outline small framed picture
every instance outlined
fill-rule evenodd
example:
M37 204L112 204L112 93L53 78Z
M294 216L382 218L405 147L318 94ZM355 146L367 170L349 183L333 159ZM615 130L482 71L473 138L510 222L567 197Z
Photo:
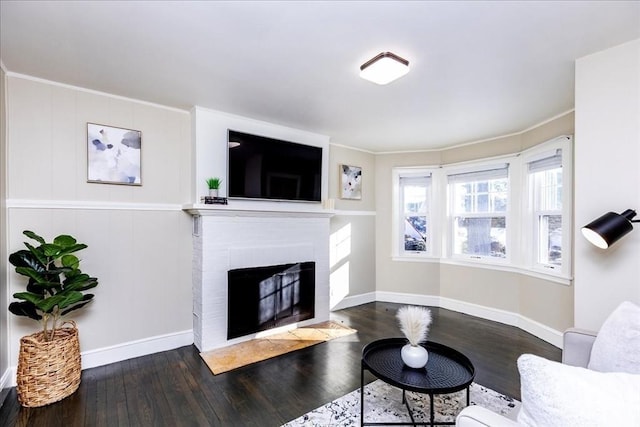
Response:
M91 183L100 183L133 185L138 186L142 185L141 178L141 131L115 127L91 123L87 123L87 162L88 168L87 181Z
M340 165L340 195L341 199L361 200L362 196L362 168L357 166L344 165Z

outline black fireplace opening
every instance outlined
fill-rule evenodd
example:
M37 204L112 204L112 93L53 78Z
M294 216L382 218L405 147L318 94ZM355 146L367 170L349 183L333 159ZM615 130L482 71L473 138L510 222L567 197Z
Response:
M313 318L315 314L315 262L301 262L281 265L234 269L228 271L228 323L227 340Z

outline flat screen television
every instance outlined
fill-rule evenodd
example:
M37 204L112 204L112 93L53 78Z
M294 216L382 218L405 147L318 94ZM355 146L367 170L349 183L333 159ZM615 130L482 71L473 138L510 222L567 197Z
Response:
M322 168L322 148L308 145L239 132L232 130L228 130L228 197L233 198L320 202L321 198Z

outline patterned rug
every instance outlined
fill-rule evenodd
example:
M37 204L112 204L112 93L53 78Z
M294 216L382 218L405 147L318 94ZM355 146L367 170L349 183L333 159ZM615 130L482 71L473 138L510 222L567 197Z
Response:
M360 390L358 389L283 425L283 427L303 426L308 427L347 427L360 425ZM377 380L365 386L364 392L365 410L365 422L411 422L406 408L402 402L402 391L379 380ZM521 402L473 382L470 389L470 397L471 405L478 405L514 419ZM453 394L434 396L435 421L453 422L458 413L466 406L466 391L461 391ZM407 399L412 410L416 423L428 422L430 410L428 395L407 392Z

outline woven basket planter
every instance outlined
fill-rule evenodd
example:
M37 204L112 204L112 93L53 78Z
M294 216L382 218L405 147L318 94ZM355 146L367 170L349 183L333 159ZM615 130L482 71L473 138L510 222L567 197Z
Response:
M79 387L81 376L81 361L78 331L74 322L68 322L73 326L55 329L54 338L50 341L45 341L43 332L35 333L21 338L19 356L17 368L17 389L18 399L21 405L27 407L38 407L59 401L75 392Z

